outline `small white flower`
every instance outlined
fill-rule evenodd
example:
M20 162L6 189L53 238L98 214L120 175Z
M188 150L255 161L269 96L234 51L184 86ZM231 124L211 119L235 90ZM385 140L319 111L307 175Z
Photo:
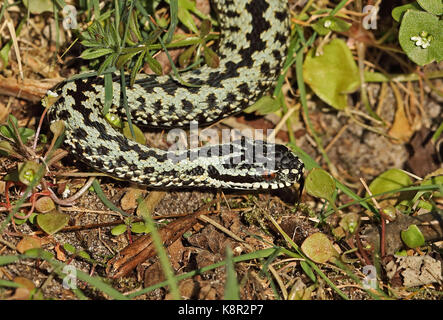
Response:
M414 41L416 46L418 46L424 49L425 49L430 46L431 40L432 40L432 36L427 33L428 32L422 31L419 36L414 36L409 39L413 41Z
M327 28L329 28L330 27L332 23L331 20L326 20L324 23L324 27Z
M64 199L68 197L70 195L71 191L68 185L66 185L65 189L62 194L62 196Z

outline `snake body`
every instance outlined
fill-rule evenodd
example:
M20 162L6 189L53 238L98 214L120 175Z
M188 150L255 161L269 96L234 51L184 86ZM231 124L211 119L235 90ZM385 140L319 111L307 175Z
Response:
M144 146L126 138L106 121L101 114L105 99L104 80L100 77L65 82L58 92L60 97L49 111L51 121L62 120L65 124L65 142L74 154L90 166L119 178L154 187L200 187L238 189L274 189L288 187L302 178L304 167L302 161L285 146L244 138L228 143L185 150L168 151ZM156 128L166 128L186 127L194 120L200 124L208 124L241 111L252 104L272 88L280 74L287 50L290 29L289 22L289 13L286 0L218 0L215 4L219 16L221 36L218 54L220 60L218 68L211 68L207 66L181 73L182 80L198 86L184 86L170 76L139 75L133 87L125 89L132 122L138 125ZM126 119L126 112L122 106L120 82L113 81L113 102L110 112Z

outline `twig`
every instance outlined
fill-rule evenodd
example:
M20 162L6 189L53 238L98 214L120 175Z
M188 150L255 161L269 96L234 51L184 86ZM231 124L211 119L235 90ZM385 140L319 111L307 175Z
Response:
M44 188L50 192L50 196L53 201L57 204L59 205L72 206L74 201L76 200L84 194L91 186L95 179L95 177L92 177L88 179L88 180L82 188L74 195L66 199L59 199L56 195L47 185L46 181L42 180L42 181Z

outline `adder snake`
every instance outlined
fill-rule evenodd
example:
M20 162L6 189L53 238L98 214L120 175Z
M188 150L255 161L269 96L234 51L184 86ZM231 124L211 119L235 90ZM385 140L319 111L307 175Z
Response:
M302 179L304 168L302 161L285 146L244 138L232 142L185 150L170 151L147 147L128 139L108 123L101 114L105 99L104 80L100 77L65 82L57 92L60 97L49 111L50 121L62 120L65 124L65 142L76 156L93 168L119 178L154 187L168 188L175 187L198 187L240 189L274 189L287 187ZM218 0L215 4L219 16L221 36L218 54L220 60L218 68L211 68L207 66L181 73L182 80L198 86L184 86L170 76L139 75L133 87L125 89L132 122L138 125L154 128L168 128L185 127L195 120L201 125L213 123L223 118L239 112L252 104L272 88L280 74L286 56L290 29L289 20L289 11L286 0ZM120 82L113 81L113 105L110 112L126 120L126 112L122 106Z

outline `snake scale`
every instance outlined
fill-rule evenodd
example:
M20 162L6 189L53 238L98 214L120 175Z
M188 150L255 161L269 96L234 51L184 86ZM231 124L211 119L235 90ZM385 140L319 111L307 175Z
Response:
M285 146L247 138L225 143L184 150L163 150L145 146L128 139L105 120L101 113L105 99L104 81L101 76L65 82L57 92L59 98L49 111L50 121L62 120L65 124L65 141L72 153L89 166L118 178L153 187L167 188L182 187L197 187L250 190L263 189L275 189L287 187L302 179L304 170L303 162ZM168 129L187 126L194 120L200 125L210 124L241 111L255 102L272 88L281 72L287 51L290 28L287 0L214 0L220 23L221 37L218 54L220 61L217 69L206 66L181 73L182 80L198 86L184 86L171 76L139 75L132 87L125 89L132 122L144 127ZM122 103L120 83L116 79L113 83L113 102L110 111L123 119L127 119Z

